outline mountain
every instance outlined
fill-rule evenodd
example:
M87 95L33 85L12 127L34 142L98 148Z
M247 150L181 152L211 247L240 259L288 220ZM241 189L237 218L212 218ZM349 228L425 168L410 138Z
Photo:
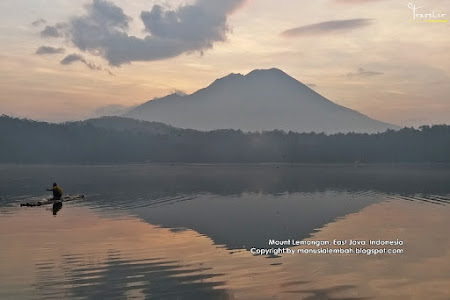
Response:
M136 119L160 122L181 128L190 128L200 130L229 129L240 129L244 131L267 131L277 129L288 131L305 132L323 132L327 133L348 132L372 133L383 132L387 129L399 129L399 127L372 119L358 112L336 104L323 97L305 85L278 69L255 70L246 75L232 74L217 80L207 87L189 95L172 94L162 98L151 100L131 110L122 116Z

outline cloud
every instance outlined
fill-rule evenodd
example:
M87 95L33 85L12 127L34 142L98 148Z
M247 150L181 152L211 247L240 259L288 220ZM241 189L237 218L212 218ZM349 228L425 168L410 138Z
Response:
M106 71L109 75L114 76L114 74L108 69L106 69L102 67L87 61L82 55L78 54L70 54L60 61L60 64L65 65L71 65L71 64L76 62L80 62L87 66L89 69L94 70L101 70Z
M69 65L75 62L80 62L86 65L89 69L94 70L103 70L103 68L87 61L86 60L82 55L76 54L71 54L67 56L62 60L59 62L63 65Z
M145 11L141 13L141 19L145 26L147 32L151 33L153 38L169 39L183 41L196 47L203 48L211 47L213 42L218 41L224 41L226 38L226 34L229 29L226 23L227 14L231 12L234 8L242 2L238 0L218 1L204 0L200 0L191 5L186 5L182 6L176 10L164 10L160 5L154 5L150 12Z
M36 20L31 23L32 26L37 27L44 25L47 23L45 19L40 18Z
M65 33L66 29L67 31L68 25L65 23L58 23L52 26L46 26L41 32L41 36L44 37L51 37L55 38L64 37Z
M354 78L361 78L370 77L378 75L382 75L385 73L373 71L369 71L362 68L359 68L357 72L355 73L349 73L348 72L347 77Z
M176 94L180 96L186 96L187 94L187 93L179 89L173 89L171 92L172 94Z
M36 50L35 54L41 55L48 54L61 54L65 52L65 49L63 48L58 48L47 46L41 46Z
M85 15L72 18L68 23L68 28L59 28L55 26L48 26L40 35L59 37L66 34L71 43L80 50L99 55L106 59L110 65L118 66L135 61L152 61L165 59L178 56L184 53L202 52L213 47L214 43L225 41L230 30L227 24L227 17L246 0L197 0L192 4L184 4L175 9L166 9L159 5L153 5L151 10L141 12L140 18L144 25L147 35L143 38L131 36L127 33L128 25L131 18L126 15L121 8L112 3L102 0L94 0L91 4L87 5ZM60 27L65 23L59 23Z
M318 23L313 24L289 29L281 33L282 36L289 37L303 36L318 35L343 31L348 31L370 25L373 21L371 19L367 19L359 18L360 19L337 20Z
M72 54L67 56L60 62L62 65L68 65L78 61L85 62L85 60L82 55L76 54Z

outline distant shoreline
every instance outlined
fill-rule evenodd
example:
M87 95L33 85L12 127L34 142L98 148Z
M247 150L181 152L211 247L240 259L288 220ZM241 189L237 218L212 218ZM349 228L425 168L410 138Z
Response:
M287 132L277 130L259 133L246 133L236 130L220 130L204 132L174 128L161 123L144 122L121 118L105 118L83 122L55 125L0 116L0 139L2 143L0 150L0 163L35 164L77 164L90 165L129 164L246 164L289 165L341 165L351 164L359 167L369 164L430 164L450 163L450 125L422 126L419 130L408 128L376 134L351 133L332 135L313 133L303 133Z

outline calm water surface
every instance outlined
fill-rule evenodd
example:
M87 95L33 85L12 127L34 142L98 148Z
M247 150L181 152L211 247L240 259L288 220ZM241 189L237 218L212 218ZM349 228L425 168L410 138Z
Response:
M450 166L376 166L243 165L28 166L0 165L0 299L450 299ZM259 256L250 254L250 248L269 248L268 239L323 240L376 239L404 241L403 254L388 255L340 254L312 254ZM21 202L47 196L45 189L56 180L66 194L85 194L85 199L66 203L54 214L52 206L20 207Z

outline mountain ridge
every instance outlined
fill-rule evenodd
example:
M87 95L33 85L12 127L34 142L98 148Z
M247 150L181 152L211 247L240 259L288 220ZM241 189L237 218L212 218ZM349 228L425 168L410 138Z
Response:
M369 133L382 132L388 129L399 129L400 127L373 119L359 112L337 104L322 96L304 84L277 68L254 70L245 75L233 73L215 80L208 86L188 95L171 94L161 98L154 99L136 107L122 116L142 120L160 122L181 128L189 128L198 130L237 129L245 131L268 131L277 129L286 131L338 133L353 132Z

